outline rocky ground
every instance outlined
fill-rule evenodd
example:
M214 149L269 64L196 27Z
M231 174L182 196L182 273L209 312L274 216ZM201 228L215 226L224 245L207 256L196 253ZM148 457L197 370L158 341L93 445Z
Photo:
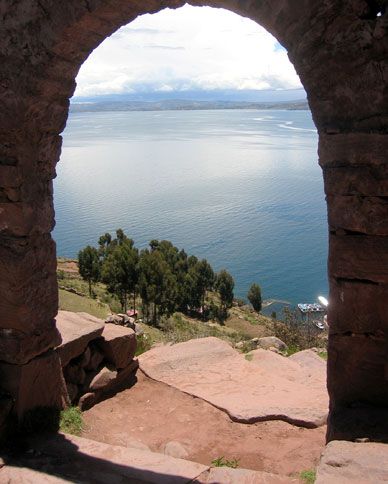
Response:
M268 472L284 476L298 477L303 470L315 469L325 443L325 424L328 402L325 386L325 362L311 351L304 352L299 358L286 358L271 351L257 350L250 353L248 360L225 342L216 338L204 338L174 345L159 346L139 356L140 367L137 383L130 389L124 391L84 412L85 429L83 437L110 444L145 449L209 465L213 461L222 457L226 460L237 462L239 467Z
M151 451L171 454L209 466L213 460L223 456L229 460L237 459L239 467L269 472L284 475L299 475L301 471L315 468L325 444L325 426L313 429L297 427L281 421L258 422L250 425L233 422L225 413L199 398L195 398L167 385L148 378L140 371L138 375L138 383L133 387L95 406L84 414L85 430L82 436L98 441L115 445L144 448L148 447Z

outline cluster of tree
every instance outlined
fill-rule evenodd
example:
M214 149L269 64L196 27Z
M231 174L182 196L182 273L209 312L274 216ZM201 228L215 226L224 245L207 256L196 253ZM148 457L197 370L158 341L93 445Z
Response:
M115 239L108 232L99 238L98 248L88 246L78 253L80 276L88 282L90 294L92 294L92 284L100 281L105 283L108 291L118 297L123 309L127 310L128 300L132 301L133 308L136 309L136 299L140 295L143 317L147 321L156 325L162 316L168 316L178 310L186 314L195 313L203 318L214 317L222 320L226 317L228 308L232 306L234 295L234 279L225 269L216 274L207 260L187 255L184 250L180 250L168 241L151 240L148 248L139 251L134 245L133 240L127 237L122 230L118 228ZM218 298L211 301L206 301L209 290L218 293Z

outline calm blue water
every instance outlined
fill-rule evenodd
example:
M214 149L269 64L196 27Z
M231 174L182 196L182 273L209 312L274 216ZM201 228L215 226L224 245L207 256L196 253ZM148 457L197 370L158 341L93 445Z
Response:
M120 227L142 248L152 239L167 239L188 252L208 259L217 271L224 267L235 277L237 295L244 297L250 284L255 281L261 285L264 297L294 302L314 302L318 294L327 294L326 262L327 252L326 206L324 199L321 171L317 163L317 136L309 111L277 111L223 110L215 111L115 112L71 114L64 136L64 145L55 183L56 225L54 233L58 255L73 257L87 244L96 244L99 235Z

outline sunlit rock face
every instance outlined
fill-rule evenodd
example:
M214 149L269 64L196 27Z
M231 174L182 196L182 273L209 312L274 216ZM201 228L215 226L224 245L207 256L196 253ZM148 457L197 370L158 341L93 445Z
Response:
M315 123L319 132L319 162L322 167L328 204L330 303L329 319L330 323L328 385L331 401L331 413L329 417L329 439L344 436L340 421L351 419L345 438L373 436L372 426L359 428L359 412L372 418L378 410L380 417L388 406L388 342L387 337L388 237L388 154L388 21L385 1L350 0L346 2L313 0L265 0L261 1L211 0L203 2L193 0L191 4L226 8L257 21L274 35L286 48L306 90ZM61 133L67 121L69 99L75 88L75 77L83 61L106 37L141 14L155 12L166 7L178 8L184 1L91 0L84 2L77 1L3 0L0 4L1 27L0 52L0 262L0 359L8 364L23 365L59 344L60 338L55 326L57 303L55 246L50 235L54 222L52 183L61 147Z

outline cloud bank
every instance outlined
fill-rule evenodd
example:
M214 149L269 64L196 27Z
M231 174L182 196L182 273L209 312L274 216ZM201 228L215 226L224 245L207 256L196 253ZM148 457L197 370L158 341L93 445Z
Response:
M156 14L141 16L109 37L92 53L79 72L75 96L92 96L96 95L144 92L171 92L175 91L232 89L237 90L253 89L258 90L281 90L301 88L301 83L285 51L271 34L256 23L226 10L207 7L192 7L187 5L177 10L166 9Z

